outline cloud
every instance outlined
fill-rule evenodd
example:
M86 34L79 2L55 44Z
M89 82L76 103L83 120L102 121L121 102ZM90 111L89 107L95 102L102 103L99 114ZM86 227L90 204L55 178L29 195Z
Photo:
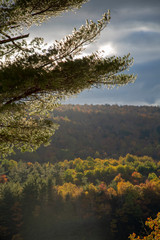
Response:
M90 0L88 3L84 4L80 10L77 10L77 14L70 12L66 13L59 17L55 18L49 22L42 24L42 26L37 28L35 27L31 29L31 37L36 36L41 36L45 38L48 43L52 43L55 40L59 40L68 34L71 34L73 27L79 28L83 24L85 24L85 18L93 19L95 21L100 18L104 11L111 8L111 23L107 27L101 34L100 38L95 42L97 43L91 45L87 48L86 53L89 54L96 50L102 49L103 47L109 45L114 46L114 54L116 53L119 55L127 54L129 51L135 57L138 62L143 62L143 60L149 60L147 56L151 56L151 60L157 59L160 52L159 47L160 45L158 40L159 38L160 30L159 26L160 22L160 4L159 0L155 0L149 1L150 0L142 1L136 0L132 1L124 0L119 1L113 0L98 0Z
M102 52L103 57L104 56L107 56L116 55L117 51L116 49L111 42L108 42L108 43L99 47L98 51Z
M121 56L130 52L135 59L135 63L131 70L131 72L139 74L136 83L118 89L108 90L107 89L103 90L92 89L91 91L85 91L72 101L76 103L111 103L143 105L144 104L160 104L160 72L159 68L160 64L160 4L160 0L136 0L132 1L124 0L119 1L115 0L90 0L88 3L84 4L80 10L77 10L76 14L71 12L65 13L62 17L58 17L44 24L39 28L35 27L31 29L31 37L36 36L43 36L49 44L50 43L57 39L59 40L72 32L73 27L79 28L83 23L84 25L87 18L96 21L101 18L102 14L109 9L111 10L111 21L107 28L103 30L100 37L96 41L96 42L88 46L82 56L103 49L106 54L120 55Z
M138 74L138 77L135 83L124 86L118 88L111 89L109 90L105 88L97 89L95 88L91 90L87 90L83 92L76 97L70 99L66 101L66 103L93 104L117 104L122 105L126 104L131 105L158 105L160 102L160 81L159 76L160 78L160 73L159 62L155 61L154 62L146 63L142 64L134 65L132 71Z

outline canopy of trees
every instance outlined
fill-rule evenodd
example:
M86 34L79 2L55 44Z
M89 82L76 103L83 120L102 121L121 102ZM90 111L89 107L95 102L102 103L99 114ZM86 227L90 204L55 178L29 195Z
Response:
M130 233L135 232L141 235L146 235L143 223L150 217L154 218L160 209L159 205L160 199L160 161L154 161L150 156L139 157L129 154L118 159L102 159L98 158L94 159L90 157L84 160L77 158L71 161L66 160L55 164L47 163L43 164L9 160L2 160L0 166L0 237L2 240L21 239L25 240L64 239L79 240L83 239L106 240L107 238L111 240L127 240ZM154 220L149 219L148 225L154 231L148 234L149 237L143 239L154 239L155 233L159 234L159 214L158 218ZM132 234L130 239L141 239Z
M104 158L108 157L119 158L119 156L124 156L129 153L141 156L146 155L150 156L157 160L160 158L160 121L159 123L160 115L160 108L158 107L137 106L99 105L63 105L53 111L53 118L55 122L60 125L54 136L50 145L46 148L42 147L33 153L29 153L19 154L12 156L15 160L22 159L26 161L37 161L43 163L48 161L53 163L67 159L69 160L77 157L86 158L87 156Z
M66 11L78 8L87 1L83 0L59 0L55 1L51 0L31 0L11 0L1 0L0 3L0 95L0 140L1 144L0 149L1 156L12 152L15 146L23 151L36 149L43 143L47 142L51 134L55 132L56 126L48 119L46 122L46 114L53 109L59 100L68 95L76 94L87 88L95 87L99 87L103 84L109 86L123 85L134 81L135 76L127 74L117 74L129 68L134 61L129 55L122 57L112 57L108 58L102 57L97 52L82 58L75 58L75 56L83 51L85 46L93 42L110 21L110 13L109 11L96 23L87 20L85 25L81 26L79 30L74 29L72 34L59 41L54 42L51 46L47 47L42 38L36 38L29 42L25 39L30 35L25 31L34 24L38 25L52 17L55 17ZM26 135L26 130L32 132L32 138L30 134ZM16 136L15 139L15 128L17 128Z

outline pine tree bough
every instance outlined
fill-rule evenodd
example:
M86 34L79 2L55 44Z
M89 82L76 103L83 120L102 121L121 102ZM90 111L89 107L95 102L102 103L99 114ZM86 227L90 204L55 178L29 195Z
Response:
M35 38L29 44L25 39L30 35L24 30L35 24L38 25L52 17L56 17L65 11L72 10L80 7L86 0L32 0L14 0L10 1L6 0L0 0L0 60L1 58L0 68L0 140L3 150L6 142L9 150L14 148L10 146L15 146L23 150L28 149L29 143L26 148L23 143L27 141L22 132L22 126L17 117L20 119L27 118L22 122L25 130L29 120L29 126L34 125L36 118L37 126L41 126L38 131L31 134L33 137L28 137L28 142L33 142L31 148L36 149L40 143L45 142L47 138L42 127L42 123L46 126L45 118L48 113L53 110L59 100L73 94L77 94L85 89L89 89L92 87L101 87L102 85L111 86L118 86L133 82L136 77L131 74L119 74L130 67L134 61L129 54L120 58L115 56L107 58L103 57L97 52L81 58L76 56L86 49L84 48L95 40L110 21L110 11L103 15L102 19L96 22L88 21L78 29L74 29L72 33L60 41L56 41L48 48L42 38ZM10 133L7 126L11 126L14 121L14 126L20 129L19 138L14 138L17 143L13 145L14 127L10 127ZM6 132L3 124L6 119L10 119L6 128ZM49 127L54 131L57 126L55 127L50 123ZM34 137L39 140L38 144L37 140L33 141ZM39 136L44 136L44 140Z

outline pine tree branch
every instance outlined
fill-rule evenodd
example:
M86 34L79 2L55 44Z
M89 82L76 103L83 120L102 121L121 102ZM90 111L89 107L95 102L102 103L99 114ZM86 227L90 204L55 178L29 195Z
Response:
M40 15L50 10L51 7L49 7L45 9L38 12L32 13L32 15L31 13L32 17L38 15ZM53 10L52 9L52 11L53 11Z
M7 35L8 39L0 40L0 44L2 44L6 43L11 42L15 45L14 41L29 37L29 34L26 34L24 35L11 38L10 36L5 34L6 37ZM4 35L3 32L2 34Z
M51 63L59 61L74 53L74 51L75 51L82 46L86 44L87 46L87 42L89 42L95 39L96 36L100 34L100 32L104 29L105 25L102 29L98 29L100 30L98 31L92 36L88 38L83 40L82 42L81 39L77 45L76 44L74 48L70 49L70 52L68 49L63 53L57 57L58 58L53 59L53 62L49 61L50 62L45 63L38 68L43 68L47 66L53 64Z
M0 57L5 56L6 54L6 56L11 53L17 48L15 47L10 50L6 52L3 53L5 54L1 54Z
M8 105L13 103L22 99L24 99L31 95L32 94L37 93L42 89L38 88L32 87L34 88L31 88L26 91L20 95L12 98L12 99L6 102L3 106L4 107Z

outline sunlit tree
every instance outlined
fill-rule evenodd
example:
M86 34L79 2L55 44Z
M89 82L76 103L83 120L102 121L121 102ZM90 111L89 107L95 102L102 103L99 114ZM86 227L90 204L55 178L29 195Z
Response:
M18 148L24 151L37 149L43 143L48 143L48 139L54 132L57 127L49 118L46 121L46 114L53 110L59 100L70 95L77 94L85 89L89 89L92 87L100 87L103 85L112 86L123 85L134 81L135 77L131 74L117 74L129 68L133 62L129 54L122 57L111 57L107 58L96 52L88 56L78 58L78 56L85 48L89 44L93 42L110 21L110 13L109 11L96 23L92 21L88 21L78 29L74 29L72 33L64 38L60 41L55 41L51 46L47 46L42 38L36 38L29 42L25 39L29 37L28 29L34 25L38 25L52 17L56 17L66 11L75 9L80 7L86 0L25 0L1 0L0 3L0 101L0 140L1 144L0 149L2 155L13 152L14 147Z

